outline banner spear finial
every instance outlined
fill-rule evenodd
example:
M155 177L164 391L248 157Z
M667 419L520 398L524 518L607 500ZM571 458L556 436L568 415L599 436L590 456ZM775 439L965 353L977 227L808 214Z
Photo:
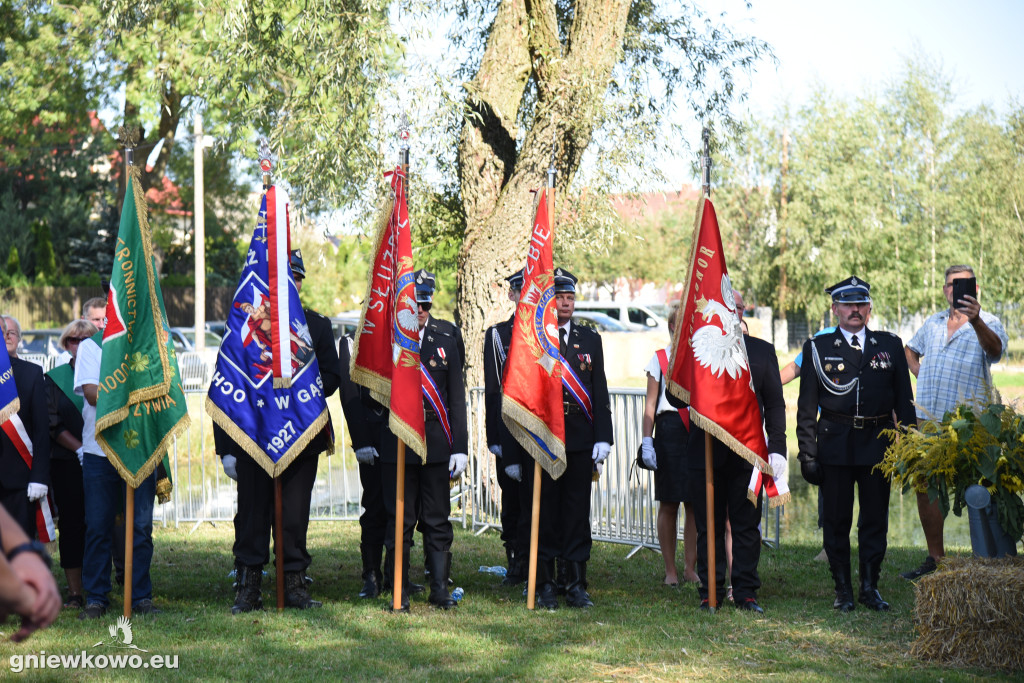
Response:
M271 150L267 138L261 138L259 145L259 159L262 176L263 187L265 191L271 187L272 183L272 173L273 163L271 157Z

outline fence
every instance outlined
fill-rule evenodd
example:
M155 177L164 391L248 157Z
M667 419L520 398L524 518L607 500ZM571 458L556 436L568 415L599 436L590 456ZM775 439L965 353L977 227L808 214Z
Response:
M639 389L615 389L610 392L614 431L616 441L600 480L593 486L591 522L594 539L632 546L629 557L644 547L658 549L656 525L657 507L652 473L633 466L640 441L644 391ZM224 475L210 439L211 422L202 406L212 370L193 354L185 353L177 356L194 426L173 443L170 454L174 490L171 501L154 509L154 521L166 524L200 524L204 522L227 522L233 518L236 504L235 484ZM453 520L481 535L490 529L500 530L500 495L496 478L497 459L486 449L483 390L477 387L469 392L470 465L460 484L452 489ZM361 490L357 465L348 445L347 428L336 401L330 401L338 451L334 456L321 458L311 504L311 519L319 521L355 521L359 518ZM779 508L769 517L765 504L763 524L765 543L776 547L780 541Z

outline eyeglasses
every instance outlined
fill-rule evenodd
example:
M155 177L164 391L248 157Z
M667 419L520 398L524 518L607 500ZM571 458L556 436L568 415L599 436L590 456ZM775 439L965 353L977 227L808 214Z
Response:
M20 332L14 329L6 331L5 337L8 338L16 339L21 337Z
M90 337L67 337L65 340L65 345L80 344Z
M424 311L429 312L432 306L432 302L417 302L418 307Z

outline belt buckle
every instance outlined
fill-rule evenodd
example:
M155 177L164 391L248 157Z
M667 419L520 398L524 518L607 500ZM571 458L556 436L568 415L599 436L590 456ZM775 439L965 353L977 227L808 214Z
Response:
M865 422L866 418L862 416L856 415L852 417L853 421L853 425L852 425L854 429L862 429L866 426Z

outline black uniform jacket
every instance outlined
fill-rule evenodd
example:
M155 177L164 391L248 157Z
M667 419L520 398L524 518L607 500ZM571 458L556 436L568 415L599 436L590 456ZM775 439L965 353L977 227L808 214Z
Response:
M761 339L744 335L754 388L768 440L768 452L787 456L785 429L785 404L776 352L771 344ZM705 431L691 424L687 451L689 468L705 470ZM734 458L740 462L739 466L748 470L753 467L716 438L713 449L713 467L717 469L726 463L726 458Z
M36 364L17 358L10 358L11 367L20 405L18 414L33 444L33 457L31 471L26 465L21 455L4 431L0 430L0 484L9 489L27 488L29 483L39 483L49 486L50 448L49 417L42 369Z
M570 406L565 417L566 451L591 450L595 442L613 443L613 431L609 397L603 357L603 347L600 335L592 329L570 323L567 342L566 360L590 394L594 416L592 425L583 414ZM563 386L563 404L569 406L579 405Z
M57 442L57 437L66 430L74 438L81 441L84 424L82 414L75 405L49 376L45 376L44 382L48 411L48 421L51 444L51 460L77 460L77 454L73 451L68 450Z
M339 340L338 346L339 368L339 397L354 451L372 445L367 422L369 418L368 411L364 406L361 397L360 387L350 379L351 338L346 335Z
M882 430L893 426L892 415L902 425L912 425L916 423L908 366L900 337L888 332L866 330L864 349L859 357L838 328L834 333L811 338L804 343L796 431L800 454L818 458L820 464L847 466L875 465L881 461L890 441L880 435ZM829 416L887 417L883 424L858 427L841 417L830 418ZM834 385L830 390L820 375L828 379ZM837 386L851 384L847 392Z
M502 387L504 368L511 340L514 316L487 329L484 339L484 389L486 441L488 446L500 445L511 435L503 435L507 430L502 417Z

